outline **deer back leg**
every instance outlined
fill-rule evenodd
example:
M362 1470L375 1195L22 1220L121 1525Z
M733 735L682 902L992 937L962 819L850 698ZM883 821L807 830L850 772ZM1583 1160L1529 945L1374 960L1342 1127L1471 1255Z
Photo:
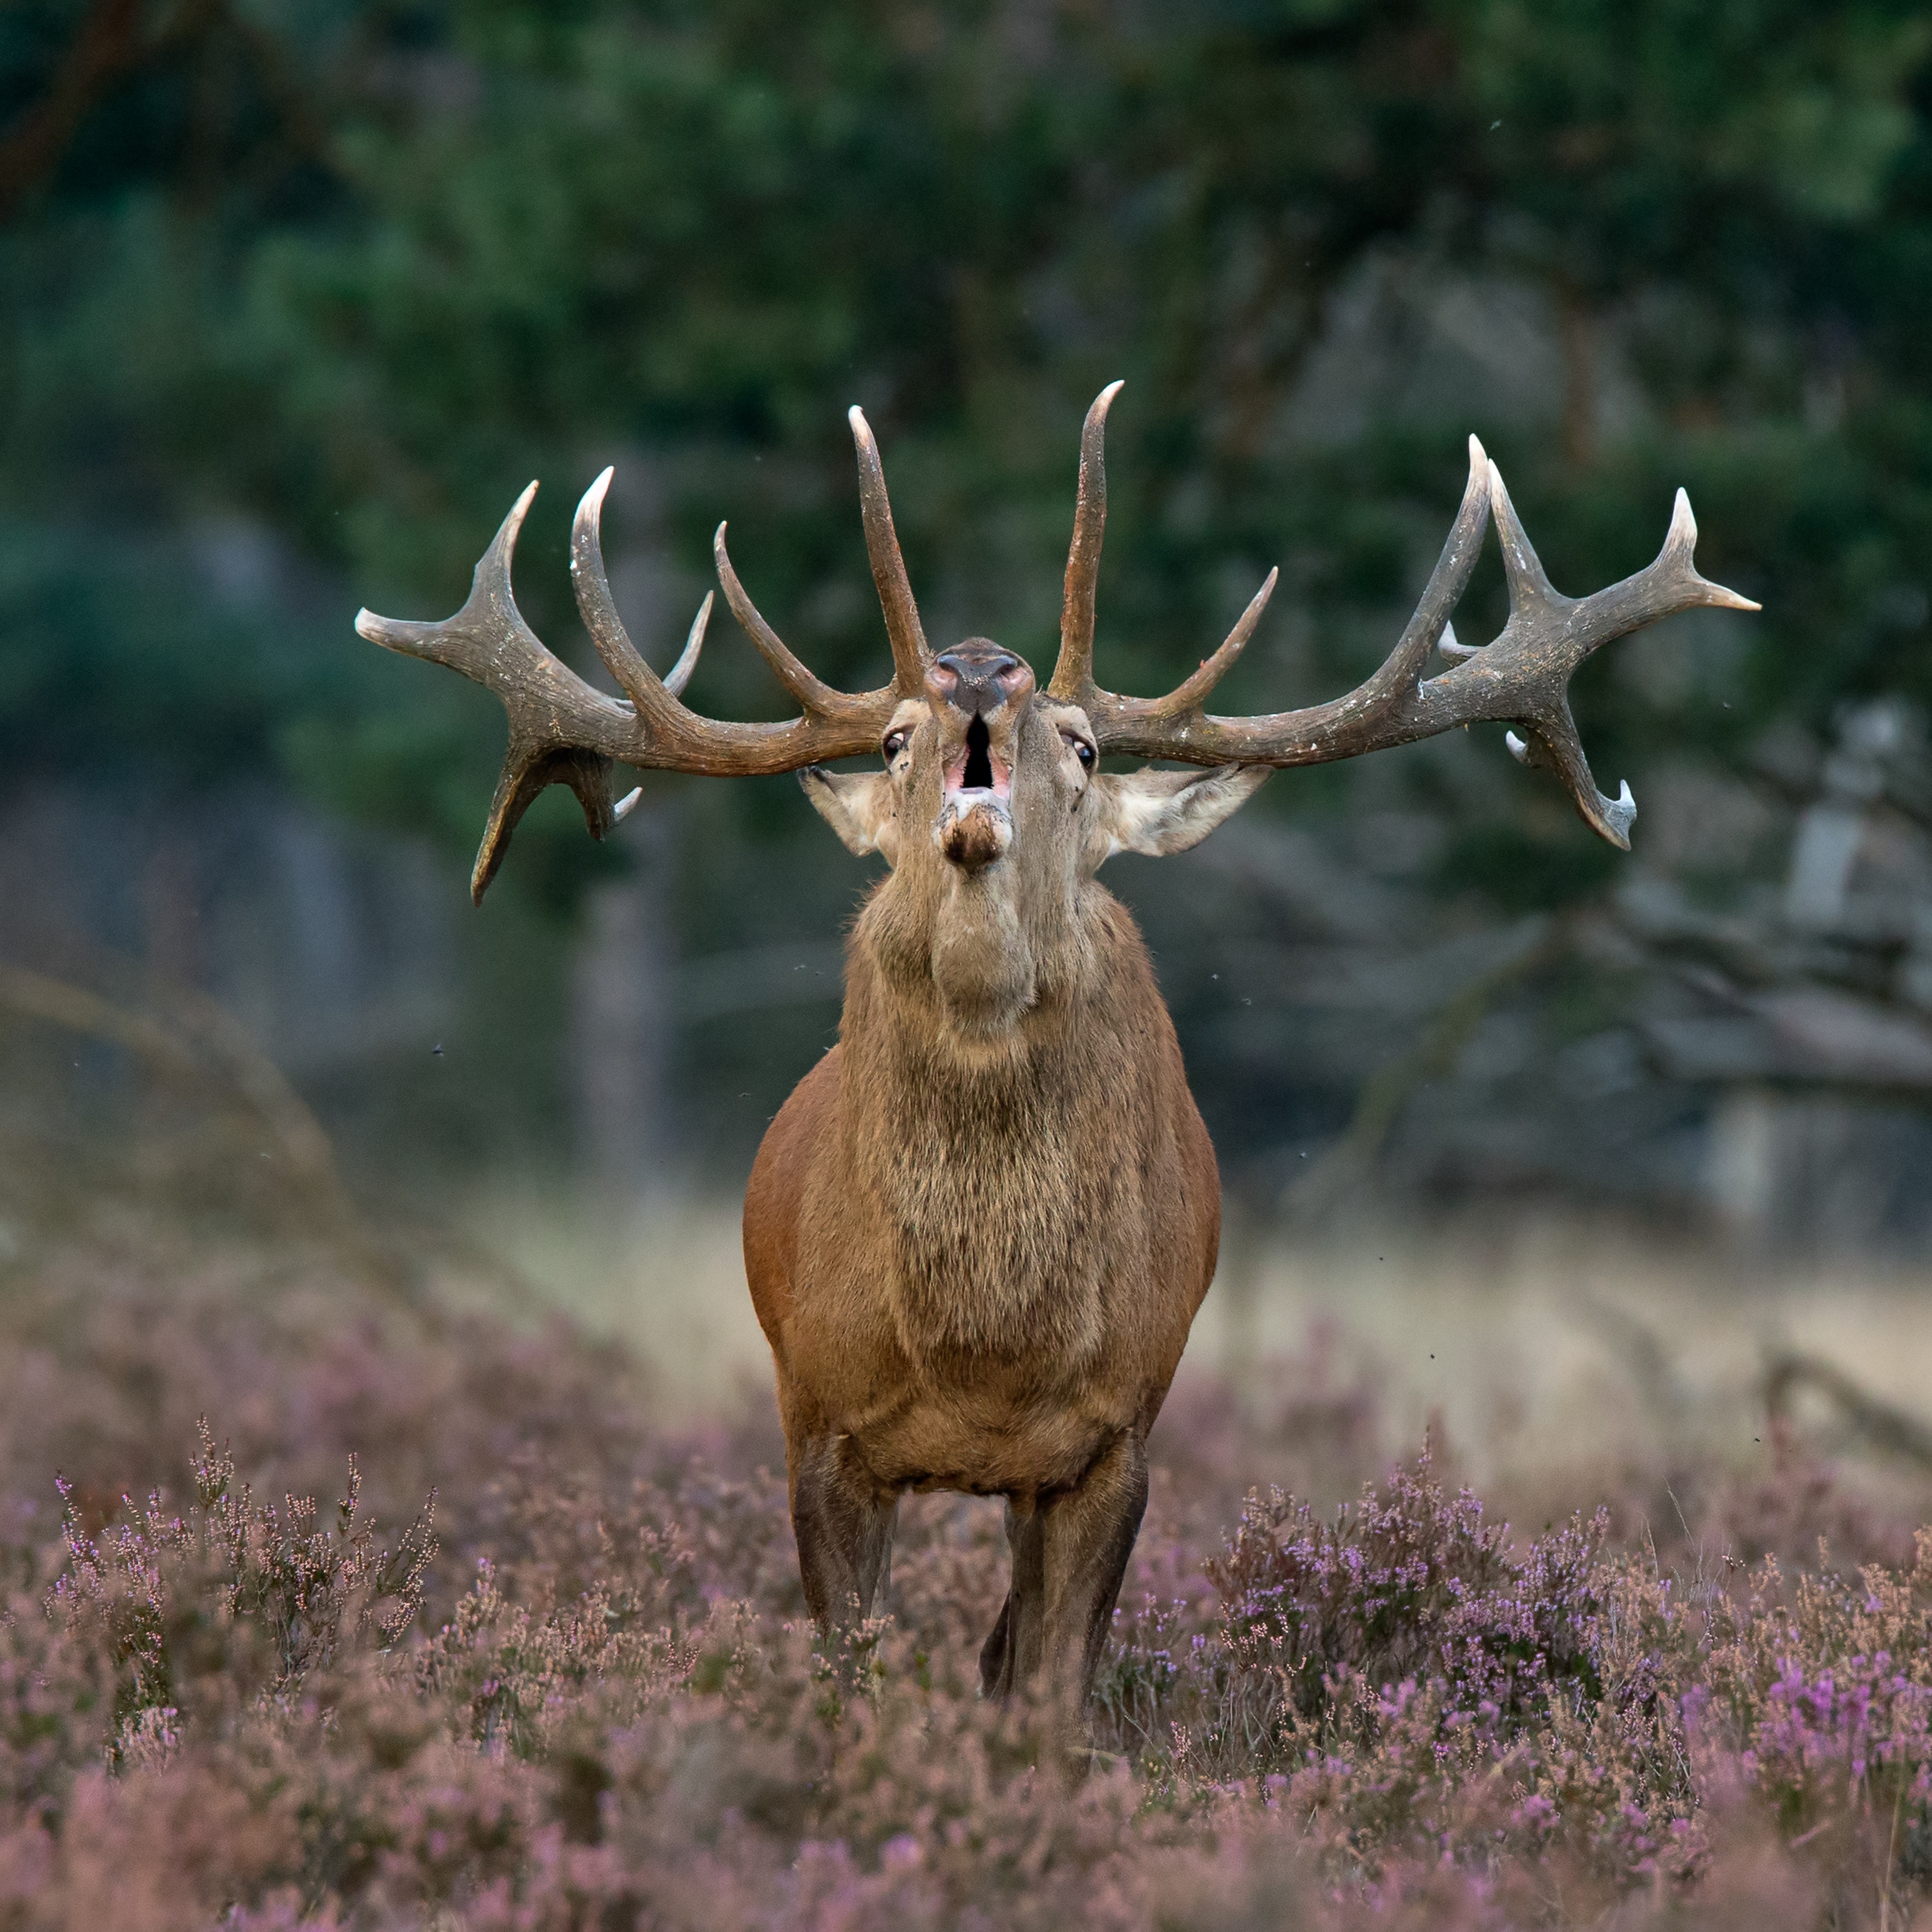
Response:
M1078 1732L1148 1498L1145 1448L1137 1432L1116 1438L1076 1484L1031 1502L1010 1502L1006 1519L1013 1576L1006 1603L981 1656L982 1688L988 1696L1006 1696L1035 1678L1042 1678L1070 1730Z
M1144 1444L1136 1431L1119 1436L1076 1484L1040 1499L1042 1555L1040 1671L1070 1728L1084 1740L1085 1708L1148 1500L1148 1479Z
M824 1433L790 1444L788 1456L791 1510L807 1606L823 1638L871 1616L889 1584L890 1555L897 1504L897 1494L880 1484L843 1436Z
M1008 1499L1006 1522L1012 1573L1008 1594L980 1655L982 1692L986 1696L1004 1698L1038 1671L1042 1653L1045 1563L1042 1519L1032 1499Z

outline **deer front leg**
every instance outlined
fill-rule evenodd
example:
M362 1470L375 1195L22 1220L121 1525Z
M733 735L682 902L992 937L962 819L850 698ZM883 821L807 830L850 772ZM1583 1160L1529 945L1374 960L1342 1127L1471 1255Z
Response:
M1118 1436L1075 1485L1042 1494L1030 1502L1009 1501L1006 1521L1013 1571L1008 1598L981 1655L982 1686L987 1696L1005 1696L1034 1678L1042 1678L1075 1742L1084 1737L1084 1712L1114 1606L1148 1497L1145 1448L1137 1432Z
M788 1445L788 1474L792 1515L807 1606L824 1641L871 1616L888 1582L897 1496L879 1484L844 1435L827 1433L806 1438Z

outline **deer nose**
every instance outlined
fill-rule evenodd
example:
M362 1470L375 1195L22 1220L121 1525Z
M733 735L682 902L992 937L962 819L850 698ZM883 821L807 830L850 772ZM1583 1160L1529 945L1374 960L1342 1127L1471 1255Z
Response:
M930 694L972 716L982 716L1010 700L1018 699L1034 688L1034 673L1023 659L986 640L969 640L938 656L929 670L926 680Z

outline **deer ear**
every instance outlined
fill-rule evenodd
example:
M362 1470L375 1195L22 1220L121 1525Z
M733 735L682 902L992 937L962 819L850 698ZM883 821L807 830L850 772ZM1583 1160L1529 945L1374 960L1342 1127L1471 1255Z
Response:
M890 777L886 772L835 773L812 766L800 772L800 784L813 806L855 856L880 852L890 865L897 862L898 826Z
M1093 820L1085 856L1090 870L1121 850L1163 856L1187 850L1202 842L1244 803L1271 774L1269 766L1230 765L1202 772L1142 771L1127 775L1102 774L1091 781L1099 808Z

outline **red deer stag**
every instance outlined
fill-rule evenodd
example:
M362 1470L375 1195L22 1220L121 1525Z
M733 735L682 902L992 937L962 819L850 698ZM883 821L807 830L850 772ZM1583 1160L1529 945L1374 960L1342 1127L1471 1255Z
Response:
M988 1694L1038 1680L1075 1736L1147 1496L1146 1442L1216 1266L1220 1206L1217 1168L1140 934L1094 874L1112 854L1182 851L1206 837L1276 767L1339 760L1483 720L1508 722L1514 754L1555 772L1594 830L1624 848L1635 805L1597 790L1571 718L1566 688L1574 668L1605 643L1694 606L1758 607L1696 574L1694 520L1682 491L1660 556L1634 577L1578 602L1553 590L1517 520L1501 477L1474 437L1461 509L1412 621L1382 668L1348 696L1301 711L1241 718L1208 715L1203 705L1252 636L1276 580L1272 572L1222 646L1167 697L1143 700L1102 690L1092 677L1096 584L1104 521L1103 428L1114 384L1086 417L1056 668L1043 691L1022 658L983 638L930 649L899 552L874 438L853 409L866 542L894 660L892 682L858 696L830 688L790 652L746 596L717 532L716 566L731 610L801 709L788 723L721 723L682 704L712 604L708 595L676 668L661 682L633 647L610 598L598 541L607 469L577 512L571 567L584 622L624 699L599 693L550 654L523 622L511 594L511 558L532 483L479 562L465 607L440 624L358 616L365 638L453 668L497 692L508 713L511 742L472 881L480 900L522 812L547 784L568 783L600 838L637 797L611 803L612 764L723 776L800 771L808 797L852 851L886 861L849 942L841 1037L796 1088L764 1138L746 1193L743 1241L751 1292L774 1357L804 1594L822 1633L869 1613L886 1582L897 1497L906 1490L946 1489L1006 1498L1010 1590L980 1659ZM1506 626L1486 647L1459 646L1448 623L1495 514L1510 596ZM1206 770L1102 772L1108 752L1160 758ZM880 754L883 770L837 775L821 761Z

